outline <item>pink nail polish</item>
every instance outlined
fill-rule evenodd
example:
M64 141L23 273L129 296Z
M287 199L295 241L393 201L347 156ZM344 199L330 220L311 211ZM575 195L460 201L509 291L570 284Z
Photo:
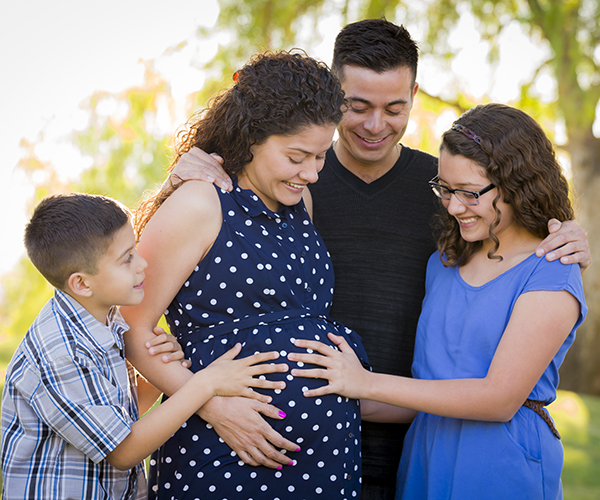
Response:
M282 466L278 466L277 469L278 470L282 470L283 467Z
M279 411L279 415L281 418L285 418L286 417L286 413L282 411Z
M289 467L289 465L293 465L294 462L292 461L287 464Z
M297 452L301 451L301 448L299 447L295 450Z

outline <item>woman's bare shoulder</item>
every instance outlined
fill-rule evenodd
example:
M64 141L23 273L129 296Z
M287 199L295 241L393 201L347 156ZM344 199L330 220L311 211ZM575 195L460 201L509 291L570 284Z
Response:
M189 239L193 234L200 238L199 233L203 233L203 237L217 234L221 226L222 216L220 201L218 194L214 186L210 183L202 181L191 180L185 182L168 197L152 217L146 227L144 233L156 233L156 237L171 237L184 234ZM203 232L189 231L193 227L203 227Z
M192 211L199 210L204 212L211 209L220 208L220 203L217 191L212 183L196 180L190 180L185 182L167 198L164 205L168 204L179 207L185 207L186 210Z

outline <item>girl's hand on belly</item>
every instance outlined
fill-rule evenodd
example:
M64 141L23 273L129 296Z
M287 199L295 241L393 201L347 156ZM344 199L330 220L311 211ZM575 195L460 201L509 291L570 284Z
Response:
M304 395L308 397L320 396L328 394L337 394L354 399L365 398L367 393L366 388L368 371L364 369L354 351L342 337L329 333L327 337L338 347L339 351L331 346L315 341L296 339L294 343L296 347L307 348L308 354L296 353L287 354L290 361L314 364L325 368L292 369L291 374L296 377L317 378L328 380L330 384L314 389L305 391Z

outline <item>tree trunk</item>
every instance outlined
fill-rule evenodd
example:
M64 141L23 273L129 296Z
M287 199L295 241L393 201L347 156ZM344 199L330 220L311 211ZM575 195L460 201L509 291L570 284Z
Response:
M584 286L588 312L586 320L578 330L576 340L567 355L560 372L561 377L560 388L596 395L600 394L600 273L595 267L600 265L600 139L594 137L590 127L589 131L578 137L574 134L569 134L569 151L571 158L574 179L575 195L575 204L578 222L587 232L593 262L592 268L584 274Z

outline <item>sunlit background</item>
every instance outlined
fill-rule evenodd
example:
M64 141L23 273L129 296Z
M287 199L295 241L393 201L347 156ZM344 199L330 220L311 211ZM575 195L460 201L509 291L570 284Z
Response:
M213 27L219 11L217 0L105 0L101 3L78 0L24 0L17 2L3 2L0 18L0 65L3 75L0 96L0 182L4 189L0 201L2 240L0 251L0 273L8 271L23 254L22 233L27 217L24 201L33 193L24 176L14 169L23 153L21 140L44 141L37 151L39 156L55 165L62 176L76 178L90 163L89 158L82 157L69 141L71 132L85 125L78 105L95 90L118 91L141 82L144 71L143 61L154 61L156 68L169 83L175 100L179 105L179 122L183 122L188 114L186 96L202 87L204 77L201 65L213 57L218 43L226 43L226 39L215 36L201 38L196 35L197 27ZM495 69L485 62L489 47L476 31L472 16L464 14L449 40L458 55L451 65L452 75L442 74L438 65L423 56L418 79L424 89L435 95L444 95L444 85L459 85L478 99L486 94L496 101L507 102L516 97L520 83L530 78L533 70L547 55L547 51L530 43L516 23L507 30L500 46L500 63ZM339 28L339 20L332 16L330 20L322 19L319 30L324 39L310 54L330 63L333 40ZM540 81L541 89L550 101L555 93L553 80L549 77ZM455 116L450 115L441 119L436 129L441 133ZM177 124L164 122L164 134ZM173 51L182 42L188 42L185 50ZM419 41L418 28L410 30Z
M0 198L0 310L3 303L4 281L24 255L22 236L36 187L44 182L27 176L18 165L34 149L36 161L47 163L63 185L77 182L83 172L92 166L93 160L74 145L73 135L89 127L89 97L99 92L116 94L142 84L149 68L168 83L173 103L159 102L152 123L154 136L171 136L199 104L193 94L204 88L211 74L203 66L215 57L219 46L235 45L238 31L234 21L225 31L216 28L220 8L218 0L105 0L93 3L87 0L0 0L0 184L3 189ZM492 101L511 103L519 99L523 84L534 81L529 92L544 106L553 107L557 98L556 78L547 67L537 69L553 56L547 43L524 31L522 25L509 19L504 25L497 46L489 43L468 4L495 5L503 2L458 2L458 21L452 26L445 47L453 58L434 57L422 50L417 80L421 87L404 142L435 153L439 136L457 116L456 106L435 108L435 102L463 98L461 105ZM564 479L568 482L569 499L599 498L600 488L600 399L563 391L552 409L564 438L566 463ZM10 314L0 314L0 377L20 337L40 306L29 297L46 301L49 291L22 281L30 275L20 269L11 283ZM313 56L330 64L334 39L342 24L340 10L368 2L361 0L328 0L318 17L318 23L302 22L297 31L296 42ZM405 23L415 39L424 46L428 21L426 9L434 0L408 1L411 20L387 17L396 23ZM553 111L544 116L546 128L559 146L567 140L565 124ZM108 99L97 110L100 115L118 117L124 114L117 101ZM590 302L594 290L600 288L593 265L586 275L586 293ZM600 138L600 105L596 105L593 134ZM598 84L581 73L583 88ZM600 68L600 47L595 49L592 62ZM569 157L560 151L561 164L569 171ZM589 11L599 0L579 0ZM239 26L248 22L248 15L239 13ZM266 1L238 0L246 6ZM236 5L234 0L221 0L221 4ZM516 0L519 6L527 5L526 0ZM350 12L349 21L357 20ZM123 164L122 177L128 168Z
M3 1L0 14L0 67L3 73L0 96L0 182L3 187L3 195L0 199L2 242L0 253L0 273L9 270L23 253L22 232L27 216L24 202L32 193L31 188L14 168L23 152L19 142L24 138L34 142L43 130L44 146L38 153L56 165L64 176L75 177L89 164L89 159L82 158L69 142L69 133L84 125L78 105L95 90L118 91L142 81L144 70L141 60L156 60L157 69L170 81L174 97L184 104L186 95L200 87L203 82L202 72L190 63L209 59L214 55L215 43L207 44L197 40L194 47L170 57L164 55L168 49L186 40L194 40L197 27L214 25L218 12L217 0L105 0L98 2L83 0L24 0L16 2Z

